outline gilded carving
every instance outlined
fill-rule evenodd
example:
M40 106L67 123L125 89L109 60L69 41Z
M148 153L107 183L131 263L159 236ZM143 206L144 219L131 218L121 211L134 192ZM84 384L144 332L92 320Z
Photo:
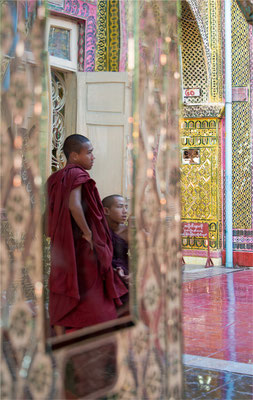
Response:
M112 71L116 72L119 71L120 53L120 21L119 0L112 0L108 2L103 0L99 0L97 10L98 14L97 21L97 37L96 62L95 71Z
M209 39L211 51L211 88L210 92L211 98L209 99L213 102L218 102L222 100L222 82L221 45L221 17L220 2L217 0L209 0Z
M210 0L187 0L196 19L197 24L202 38L205 49L206 56L208 61L208 72L210 76L211 56L211 52L208 35L208 20L209 16L208 9L208 1Z
M98 71L103 71L107 70L107 55L106 57L107 51L107 44L106 40L107 36L107 2L104 0L100 0L98 1L97 10L97 42L96 49L95 66L95 70Z
M232 138L233 146L233 163L232 167L233 173L233 225L234 229L251 229L252 225L252 169L252 159L250 137L250 101L244 101L242 102L233 102ZM232 7L232 56L232 81L233 87L240 86L248 86L250 83L250 70L249 31L249 27L236 1L237 0L233 0Z
M119 0L111 0L109 3L109 16L106 18L109 18L109 35L107 41L107 45L108 47L107 52L109 52L109 71L112 71L117 72L119 69L119 61L120 39L120 35L119 28L120 30L119 15Z
M201 90L199 96L193 97L185 97L183 100L186 105L201 103L207 103L209 95L208 85L209 87L209 68L208 59L206 56L206 50L203 44L203 38L200 33L197 22L193 13L192 12L188 2L182 2L181 36L181 48L182 66L183 78L182 76L183 89L196 88Z
M251 157L250 134L250 106L248 102L244 102L240 103L233 103L233 135L232 139L233 145L233 159L232 163L233 179L233 201L234 205L233 210L233 225L234 229L250 229L252 222L251 206L252 202L252 189L251 184L252 172Z
M218 223L220 220L221 209L219 188L220 184L219 141L219 119L195 119L193 120L185 120L181 122L182 127L181 134L181 149L198 148L199 150L200 163L195 165L185 164L181 166L181 187L182 209L182 221L205 222L209 223L211 247L215 249L219 249ZM182 237L183 249L206 249L206 244L204 238L186 238ZM213 225L216 229L210 229Z

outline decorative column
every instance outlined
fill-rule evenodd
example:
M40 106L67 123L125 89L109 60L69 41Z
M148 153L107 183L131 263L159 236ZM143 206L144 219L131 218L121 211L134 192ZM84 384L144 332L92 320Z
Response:
M200 226L203 222L209 224L209 240L211 256L215 264L221 265L222 212L221 207L221 120L224 107L222 103L222 78L220 2L216 0L205 0L200 2L196 0L190 0L182 3L181 42L183 101L183 107L182 118L180 122L181 152L182 215L182 222ZM205 264L207 253L207 241L203 233L190 236L186 232L182 239L183 255L186 263Z
M250 47L252 44L252 36L249 31L249 26L236 0L233 0L232 5L232 80L233 92L232 115L232 138L233 152L232 157L233 161L232 165L233 195L233 239L234 261L235 264L247 266L253 266L252 260L253 256L253 230L252 207L253 194L252 173L252 154L251 117L252 107L249 94L251 74Z

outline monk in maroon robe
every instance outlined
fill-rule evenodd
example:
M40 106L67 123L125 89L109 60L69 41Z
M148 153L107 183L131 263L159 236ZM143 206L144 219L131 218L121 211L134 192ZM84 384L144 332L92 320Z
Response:
M127 288L128 288L129 275L128 262L128 229L125 223L127 218L127 205L125 200L122 196L118 195L110 195L103 199L102 203L104 207L104 210L109 227L113 246L113 257L112 264L115 271L117 272ZM121 300L125 307L120 307L118 310L118 316L122 316L129 313L129 298L128 293L121 297Z
M87 171L91 169L94 161L93 148L91 142L85 137L81 135L71 135L65 141L63 149L67 159L66 167L56 172L50 176L47 183L48 191L48 234L51 239L51 268L49 282L49 306L50 324L54 326L57 334L63 333L62 327L72 330L79 329L117 318L116 305L122 305L120 297L127 293L127 289L113 272L112 263L113 250L108 226L104 215L103 208L95 183L90 177Z

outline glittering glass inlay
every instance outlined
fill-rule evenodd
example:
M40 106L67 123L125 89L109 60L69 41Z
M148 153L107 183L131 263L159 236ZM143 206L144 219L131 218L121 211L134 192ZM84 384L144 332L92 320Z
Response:
M70 31L62 28L51 26L50 29L48 47L49 54L52 56L64 59L70 60Z

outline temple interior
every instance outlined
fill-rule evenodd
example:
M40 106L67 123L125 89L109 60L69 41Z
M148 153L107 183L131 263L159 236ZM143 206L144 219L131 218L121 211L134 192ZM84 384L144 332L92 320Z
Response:
M50 400L182 400L187 399L252 400L253 394L253 118L253 0L6 0L1 2L1 272L1 400ZM92 233L89 245L71 207L70 196L80 186L82 217ZM83 166L76 143L67 151L66 139L81 135L82 149L89 146L92 161L89 167ZM65 185L63 173L72 169L81 173L80 184ZM52 177L59 177L60 202L50 197L49 182L56 184ZM57 213L56 231L49 234L50 215ZM76 308L80 305L93 304L87 309ZM70 240L65 239L70 228Z

